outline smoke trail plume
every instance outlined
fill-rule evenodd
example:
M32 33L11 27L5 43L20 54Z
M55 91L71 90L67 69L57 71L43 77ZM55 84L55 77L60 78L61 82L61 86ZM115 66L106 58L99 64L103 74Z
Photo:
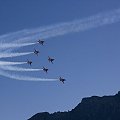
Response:
M11 74L3 71L1 69L0 71L0 75L6 77L17 80L24 81L41 81L45 82L50 81L48 82L52 81L50 82L54 81L58 81L58 79L51 79L41 78L35 77L23 76L15 74Z
M33 54L33 52L26 52L24 53L0 53L0 58L15 57L20 56L30 55L28 54Z
M71 22L66 22L54 25L52 25L45 28L47 29L41 32L41 28L34 29L32 30L28 30L28 33L29 31L35 33L32 36L24 37L17 40L21 42L21 43L24 42L33 42L37 39L41 38L45 39L58 36L61 35L62 35L73 32L78 32L83 31L94 28L105 25L115 23L120 21L120 9L116 9L118 10L114 10L109 12L102 13L92 16L89 17L84 19L79 20L75 20Z
M17 43L0 43L0 49L15 48L18 47L16 48L21 47L28 46L36 44L37 43L21 43L17 42L19 43L15 42Z
M98 14L93 16L91 16L87 18L79 20L75 20L71 22L66 22L58 24L45 27L35 29L18 31L18 32L8 34L0 36L0 42L1 40L0 46L0 50L3 51L1 50L9 51L7 50L12 51L17 48L18 50L18 48L30 45L34 45L38 39L46 39L62 35L70 33L83 31L98 27L105 25L111 24L113 23L120 22L120 9L117 9L115 10L103 13ZM7 73L2 70L0 71L0 75L10 78L18 80L36 81L56 81L59 79L45 79L26 76L21 76ZM9 65L14 65L25 64L28 62L10 62L0 61L0 65L5 67ZM8 68L11 69L17 69L15 68ZM11 41L11 43L7 43L10 41ZM13 53L12 54L11 52L12 56L14 56ZM18 70L22 69L23 71L23 68L21 68ZM4 54L3 56L5 56ZM34 43L31 43L32 42Z
M43 71L43 69L34 69L30 68L32 69L26 68L25 68L14 66L0 66L1 69L5 70L14 71L26 72L30 72L34 71L32 72L39 71Z
M4 47L2 47L2 43L0 46L3 50L6 46L6 48L10 48L10 45L12 49L10 51L14 50L13 48L17 47L21 47L29 45L36 44L35 42L39 39L45 39L62 35L74 32L78 32L83 31L94 28L105 25L115 23L120 21L120 9L116 9L108 12L102 13L93 16L87 17L89 18L75 20L71 22L66 22L53 25L45 27L39 27L41 28L27 30L19 31L15 33L11 33L11 37L13 36L16 38L11 40L13 41L12 45L7 44L3 43ZM2 41L4 37L5 42L10 37L10 33L8 38L7 35L5 35L0 36L0 40ZM19 36L19 34L22 36L18 38L20 39L15 39ZM32 43L26 43L28 42L34 42ZM18 43L20 44L17 44Z
M3 66L10 65L17 65L26 64L28 62L10 62L0 61L0 66L1 66L5 65Z

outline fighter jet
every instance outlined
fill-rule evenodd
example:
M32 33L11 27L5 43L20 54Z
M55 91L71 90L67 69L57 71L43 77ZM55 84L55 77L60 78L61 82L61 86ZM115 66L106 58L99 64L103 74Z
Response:
M61 77L59 79L64 85L64 81L65 81L67 80Z
M38 40L37 42L42 45L44 45L44 42L46 42L42 40Z
M28 63L31 67L32 61L27 60L27 65Z
M34 49L34 55L35 53L38 57L39 51L35 49Z
M47 73L48 71L48 69L44 67L43 66L43 71Z
M48 56L48 61L52 63L53 65L53 62L55 59Z

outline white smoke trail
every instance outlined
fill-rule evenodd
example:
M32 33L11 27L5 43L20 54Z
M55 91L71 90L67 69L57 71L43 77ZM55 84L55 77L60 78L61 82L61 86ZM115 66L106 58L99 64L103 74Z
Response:
M13 40L13 44L16 44L11 46L13 47L11 48L17 47L21 47L33 44L36 44L36 41L39 39L45 39L62 35L73 32L78 32L83 31L94 28L105 25L115 23L120 21L120 9L116 9L108 12L102 13L92 16L89 17L84 19L76 20L75 20L71 22L66 22L49 26L35 29L25 30L25 32L19 31L15 33L17 34L11 33L11 37L14 36L17 38L18 35L21 34L21 37L18 39L11 39ZM4 37L4 40L7 40L7 36L8 35L2 35L6 37ZM8 49L11 45L7 44L6 46ZM0 37L1 42L3 40L3 37ZM6 47L2 47L2 43L0 46L0 47L4 48ZM32 43L26 43L28 42L34 42ZM13 49L9 50L12 51L12 50ZM26 33L26 37L25 35ZM9 35L10 37L10 34ZM18 43L20 44L17 44Z
M48 81L48 82L52 81L50 82L54 81L58 81L58 79L51 79L41 78L35 77L23 76L15 74L11 74L3 71L1 69L0 71L0 75L5 77L17 80L24 81L41 81L45 82Z
M32 37L32 35L34 35L38 33L47 31L53 29L53 27L58 26L56 25L52 26L54 25L49 26L51 25L47 26L44 26L37 29L28 29L30 30L26 29L19 31L11 33L5 34L0 36L0 40L4 41L5 40L17 39L19 36L19 38L28 37L26 36Z
M118 10L114 10L109 12L102 13L92 16L89 17L84 19L79 20L75 20L71 22L66 22L50 26L50 28L48 27L46 27L46 30L41 32L41 28L33 29L33 30L28 30L28 32L30 31L32 34L32 32L35 33L31 36L21 38L16 41L18 41L22 43L23 42L35 42L35 40L41 38L45 39L58 36L61 35L62 35L73 32L78 32L83 31L94 28L105 25L115 23L120 21L120 9L116 9Z
M10 65L17 65L26 64L28 62L10 62L0 61L0 66L1 66L5 65L3 66Z
M15 48L18 47L16 48L21 47L28 46L36 44L37 43L21 43L17 42L19 43L0 43L0 49Z
M33 54L33 52L26 52L24 53L0 53L0 58L15 57L20 56L30 55L28 54Z
M9 39L9 40L17 38L23 36L27 34L27 30L21 30L23 31L19 31L11 33L10 33L3 35L0 36L0 38L2 41L3 43L4 41L5 40ZM16 38L16 36L17 36L17 37Z
M36 44L36 41L39 39L45 39L62 35L74 32L78 32L87 30L101 26L118 22L120 22L120 9L117 9L112 11L98 14L93 16L91 16L87 18L79 20L75 20L71 22L66 22L54 25L53 25L46 27L34 29L24 31L20 31L13 33L0 36L0 41L2 41L0 45L0 49L4 50L4 49L9 48L13 48L9 51L15 50L13 49L16 48ZM59 79L44 79L25 76L22 76L12 75L8 73L6 73L2 71L0 71L0 74L4 76L18 80L22 80L39 81L55 81ZM24 64L27 62L8 62L0 61L0 65L11 65ZM5 42L8 40L9 40L10 37L10 42L12 39L12 43L3 43L4 40ZM33 42L34 43L29 43L29 42ZM8 50L10 49L6 49Z
M33 68L29 69L30 68L25 68L14 66L15 67L11 66L0 66L1 69L5 70L14 71L26 72L30 72L34 71L32 72L37 71L43 71L43 69L31 69Z

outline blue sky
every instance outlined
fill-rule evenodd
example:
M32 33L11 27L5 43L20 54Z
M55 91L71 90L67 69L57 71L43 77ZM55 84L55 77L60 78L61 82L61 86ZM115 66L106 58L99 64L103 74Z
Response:
M27 58L32 59L34 63L33 68L38 67L47 66L50 70L48 74L43 73L39 72L35 73L29 73L37 77L56 78L63 75L67 80L64 85L59 82L34 82L18 81L10 79L0 76L0 114L1 112L0 119L3 120L25 120L35 114L39 112L46 111L50 112L70 110L76 106L80 102L83 97L94 95L105 95L114 94L119 91L120 77L120 53L119 55L120 47L119 48L120 40L120 33L119 35L120 27L120 23L115 23L110 25L106 25L98 28L92 29L82 32L67 34L66 35L53 38L46 39L46 43L44 47L38 46L38 45L25 48L26 51L31 51L35 48L39 49L41 53L39 57L31 55L24 57L18 57L13 60L26 60ZM61 1L53 0L25 0L18 1L14 0L11 1L7 0L0 0L0 35L20 30L25 29L35 28L43 26L47 26L58 23L70 21L77 19L81 19L102 12L112 10L119 8L120 4L120 0L90 0L59 0ZM55 57L55 61L53 65L47 62L47 56L49 55ZM25 65L26 68L30 66Z

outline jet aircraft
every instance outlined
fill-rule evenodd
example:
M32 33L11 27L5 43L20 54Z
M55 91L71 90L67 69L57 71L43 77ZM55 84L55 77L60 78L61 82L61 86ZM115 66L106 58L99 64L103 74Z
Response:
M44 42L46 42L42 40L38 40L37 42L42 45L44 45Z
M65 81L67 80L61 77L59 79L64 85L64 81Z
M53 65L53 62L55 59L48 56L48 61L52 63Z
M43 71L47 73L48 71L48 69L44 67L43 66Z
M34 55L35 53L38 57L39 51L35 49L34 49Z
M28 63L31 67L32 61L27 60L27 65Z

